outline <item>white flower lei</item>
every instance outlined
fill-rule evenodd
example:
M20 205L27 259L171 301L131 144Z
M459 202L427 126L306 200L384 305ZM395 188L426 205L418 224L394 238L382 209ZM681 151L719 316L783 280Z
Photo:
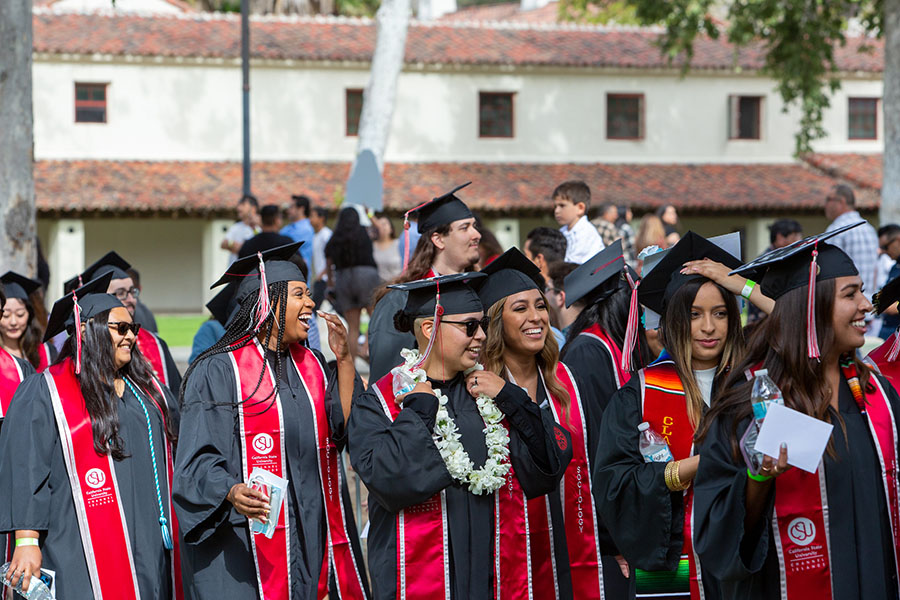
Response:
M470 492L477 495L491 494L502 486L510 469L509 454L509 436L507 430L502 423L504 416L491 398L484 394L479 394L475 402L485 425L484 431L487 450L487 459L483 467L476 470L467 452L461 443L457 426L447 410L448 398L438 389L434 389L439 403L433 433L433 438L450 475L462 484L467 485ZM420 359L418 351L405 349L400 354L406 361L402 367L413 380L418 383L426 380L425 370L413 368ZM470 371L483 370L482 365L478 364Z

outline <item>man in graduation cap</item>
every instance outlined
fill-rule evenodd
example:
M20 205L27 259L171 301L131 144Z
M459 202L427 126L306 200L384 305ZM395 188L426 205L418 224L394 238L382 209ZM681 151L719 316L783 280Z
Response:
M496 568L497 546L525 535L525 524L507 523L516 514L498 512L502 497L523 492L530 499L555 489L561 472L552 419L523 404L521 397L490 388L477 368L486 324L481 301L468 282L484 275L464 273L397 285L409 295L394 320L401 331L413 332L421 350L403 349L404 364L374 383L367 392L355 400L349 424L349 451L354 468L369 490L370 530L368 538L369 564L376 598L503 598L526 597L527 564L503 562ZM551 456L547 447L556 448Z
M414 208L406 213L405 219L415 214L418 218L419 241L414 250L410 248L407 239L403 274L393 283L406 283L438 275L447 275L465 272L472 268L479 260L478 246L481 236L475 227L474 215L456 193L471 183L466 183L441 196ZM398 331L394 326L393 317L405 304L406 294L405 290L383 288L375 296L375 306L369 326L370 368L370 381L377 381L403 360L400 356L401 348L411 348L416 339L410 333Z
M368 586L340 454L346 441L345 424L354 394L363 391L347 347L346 330L335 315L319 313L328 324L329 344L337 359L337 369L329 369L321 353L304 347L315 306L302 272L290 258L295 255L302 241L236 261L214 286L235 282L237 309L229 319L224 336L189 366L182 389L183 411L173 496L186 542L186 554L193 573L193 596L200 599L258 598L262 600L302 600L325 597L358 600L368 598ZM268 495L249 485L253 470L261 469L287 480L280 511L275 513L277 494ZM276 528L271 536L251 533L250 519L263 523L277 514Z
M705 569L718 578L725 598L832 598L897 599L900 540L897 463L900 398L888 382L865 365L855 354L865 341L865 315L873 308L863 292L863 281L850 257L827 240L842 230L835 230L768 253L735 271L758 280L765 295L775 300L774 310L751 340L697 433L695 450L701 457L694 500L695 548ZM812 418L831 423L829 442L812 473L790 465L812 427L792 426L779 450L755 463L742 438L750 425L753 379L764 370L783 393L783 405ZM772 417L774 406L769 406L765 419Z
M900 389L900 362L896 361L900 353L900 328L891 333L880 346L872 350L866 357L866 362L875 368L891 382L895 389ZM896 305L900 297L900 276L886 283L883 287L873 298L876 314L881 315L889 308Z
M149 364L138 354L132 354L137 326L122 303L107 292L110 272L65 295L53 305L46 334L47 339L65 331L69 334L58 362L22 383L10 406L0 437L0 481L8 494L5 508L0 513L0 531L15 533L15 548L8 574L13 584L38 574L41 567L54 572L56 597L73 600L150 598L176 600L183 598L179 533L170 498L175 431L178 427L178 405L171 393L153 377Z
M67 294L82 283L109 273L112 277L107 292L120 300L134 318L138 299L140 292L135 286L131 277L127 272L131 265L114 251L110 251L77 276L65 282L64 289ZM151 364L156 375L162 383L175 393L180 388L181 376L165 341L155 334L141 327L137 341L138 349Z

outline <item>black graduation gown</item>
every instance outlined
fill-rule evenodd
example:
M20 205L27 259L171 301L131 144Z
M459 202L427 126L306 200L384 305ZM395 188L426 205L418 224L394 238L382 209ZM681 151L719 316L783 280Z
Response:
M612 355L600 342L589 336L579 335L566 345L562 360L579 377L579 387L587 425L587 439L588 457L593 462L600 437L600 428L603 412L618 389ZM634 576L625 579L614 557L620 553L601 515L598 514L598 533L604 577L604 590L607 598L616 599L634 598L635 594Z
M372 575L374 597L386 600L396 598L396 512L422 502L446 488L451 560L451 595L459 600L488 598L492 595L493 496L473 494L452 479L432 438L435 417L438 405L435 397L429 394L409 394L396 420L392 422L385 414L376 393L369 391L355 399L349 423L349 447L352 465L369 490L369 570ZM495 400L510 425L510 456L519 481L527 497L532 498L549 493L556 488L571 458L571 450L561 451L554 442L554 420L515 385L506 384ZM440 389L448 398L448 411L457 424L463 445L477 469L483 466L487 456L483 431L484 425L474 400L466 390L464 377L460 374L448 382L431 381L433 387Z
M0 433L0 488L11 491L0 504L0 531L35 530L40 532L42 567L56 572L57 598L64 600L92 600L93 596L61 443L47 384L43 373L26 378L16 392ZM127 526L141 598L163 600L172 598L169 551L164 550L158 517L159 511L145 415L138 401L126 386L124 396L118 400L119 435L123 440L127 457L113 463ZM152 399L143 396L151 420L161 495L167 519L171 522L168 503L163 422L159 411L151 408ZM179 414L177 403L163 386L173 426L177 427Z
M645 463L639 451L639 433L637 427L643 421L639 377L634 377L612 397L603 415L599 440L593 466L593 489L600 513L616 546L629 563L633 574L635 568L651 571L674 571L678 565L683 546L684 522L684 505L682 492L670 492L664 482L665 463ZM719 598L718 583L711 577L701 559L705 596L707 600Z
M166 373L169 379L168 386L169 390L176 396L180 393L180 389L182 377L171 354L168 346L164 340L158 336L156 336L159 341L162 348L163 358L165 363Z
M230 358L226 353L203 359L190 375L183 399L183 411L173 497L185 541L185 553L193 575L192 588L197 599L258 598L254 561L250 549L248 520L234 509L226 497L232 486L243 481L241 448L236 385ZM285 504L290 516L291 600L315 598L326 545L326 525L311 407L303 385L288 356L284 355L283 379L280 383L289 489ZM334 442L341 451L347 441L335 373L326 368L328 379L326 408ZM363 564L357 532L344 476L342 491L351 546L359 564ZM320 363L326 364L321 354L313 350ZM271 365L274 352L268 356Z
M399 352L405 348L416 348L416 340L412 333L398 331L394 325L393 317L397 312L405 307L408 292L392 289L376 304L369 325L369 344L370 368L369 381L376 382L391 371L390 370L403 362Z
M874 443L869 433L866 417L860 413L846 380L842 376L839 391L839 410L847 431L846 438L836 416L832 410L833 433L832 444L836 456L824 455L829 514L830 549L834 600L859 598L866 600L894 599L898 597L897 575L894 563L890 528L880 467ZM733 457L730 440L732 425L730 420L718 420L698 447L701 459L695 483L695 548L704 567L721 581L722 597L730 599L780 599L780 577L774 537L770 527L775 494L770 493L764 514L753 531L744 531L745 497L747 477L744 461ZM895 418L900 418L900 397L884 378L880 378ZM749 417L736 429L741 435L749 423Z

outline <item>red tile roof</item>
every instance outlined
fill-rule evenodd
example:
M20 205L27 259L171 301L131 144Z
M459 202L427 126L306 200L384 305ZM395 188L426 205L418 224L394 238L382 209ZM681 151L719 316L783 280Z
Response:
M614 29L589 26L501 24L438 24L413 23L409 30L406 52L407 63L478 65L522 65L633 68L665 68L670 65L654 44L660 33L649 29ZM142 16L59 13L44 9L34 9L34 51L52 53L193 57L239 58L239 20L236 16L216 14ZM251 52L255 58L324 61L370 61L375 39L375 26L370 20L339 18L262 17L253 19L251 26ZM763 65L763 46L757 43L738 50L728 42L701 37L695 43L694 69L757 69ZM883 66L883 42L853 38L835 51L840 70L880 73ZM871 46L871 52L860 51L866 45Z
M875 191L880 192L882 184L882 154L811 154L804 157L805 161L813 167L830 176L844 180L854 186L867 188Z
M554 186L567 179L583 179L593 188L595 202L628 203L641 212L670 202L686 213L820 212L824 195L837 180L802 163L788 164L689 165L659 164L388 163L385 172L385 208L397 213L469 179L475 183L462 194L471 207L494 216L549 213L551 207L548 197ZM229 212L241 193L241 164L236 162L40 161L35 164L36 203L41 213L71 214L84 212L205 214ZM258 162L253 165L253 191L263 203L284 203L292 193L305 192L326 205L342 194L350 166L344 162ZM858 204L864 211L877 208L878 192L864 189L858 193Z

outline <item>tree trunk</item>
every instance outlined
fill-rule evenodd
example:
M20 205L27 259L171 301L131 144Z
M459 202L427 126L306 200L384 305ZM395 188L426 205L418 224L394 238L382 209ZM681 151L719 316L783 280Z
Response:
M884 0L884 23L885 55L883 79L883 100L882 104L884 121L883 178L879 218L881 225L893 223L900 224L900 0Z
M36 228L33 174L32 50L32 0L1 0L0 5L0 105L0 192L0 261L4 271L9 269L31 277L36 273Z

